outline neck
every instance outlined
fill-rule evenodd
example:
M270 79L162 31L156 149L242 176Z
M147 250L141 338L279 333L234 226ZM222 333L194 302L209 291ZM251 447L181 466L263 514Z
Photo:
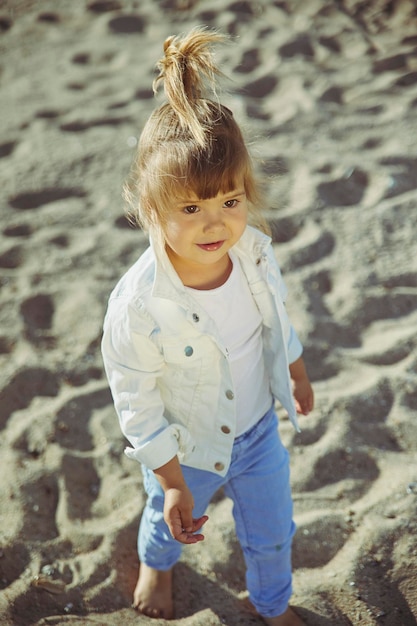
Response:
M218 263L214 264L193 266L188 263L184 263L181 258L177 256L167 247L167 254L173 266L184 286L200 290L208 290L217 288L223 285L230 276L233 266L232 262L228 254L223 257Z

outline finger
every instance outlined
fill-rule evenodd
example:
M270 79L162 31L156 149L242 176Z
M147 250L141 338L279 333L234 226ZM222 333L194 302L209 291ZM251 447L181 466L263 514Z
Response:
M182 526L182 530L187 531L185 532L192 533L193 531L193 523L192 510L190 509L188 510L182 510L180 511Z
M208 516L205 515L197 519L193 519L192 524L192 530L190 531L183 529L174 538L182 543L187 544L193 544L204 540L204 535L198 532L208 519Z
M314 402L313 397L309 396L306 401L305 404L306 415L312 411L314 406Z
M185 527L179 513L174 515L168 524L171 534L173 538L183 543L194 543L196 542L195 538L198 536L193 534L199 530L202 524L195 524L195 520L191 519L191 524L187 527ZM196 521L204 520L205 521L205 517L198 520Z
M184 528L179 511L174 509L171 513L169 518L165 520L168 526L170 532L173 538L179 540L179 538L182 534L184 532Z
M205 515L201 517L196 519L193 519L193 527L192 532L194 533L200 530L202 527L207 521L209 519L207 515Z
M179 539L182 535L184 532L181 522L180 523L170 524L168 524L169 530L173 538L179 540Z
M180 535L175 538L175 539L181 543L186 544L194 544L198 542L203 541L205 537L201 534L196 534L183 531Z
M295 401L297 413L305 415L305 416L309 414L312 409L312 404L310 399L308 398L303 398Z
M303 408L303 415L307 416L310 412L311 409L309 404L305 404Z

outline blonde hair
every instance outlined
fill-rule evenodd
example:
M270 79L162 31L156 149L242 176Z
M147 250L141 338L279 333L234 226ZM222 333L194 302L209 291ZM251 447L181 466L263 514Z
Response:
M159 83L163 81L167 102L153 112L145 125L140 138L130 177L124 188L124 195L128 205L129 218L143 228L158 236L172 207L172 198L180 198L192 191L200 200L215 197L219 192L226 193L235 189L242 176L249 206L249 222L268 233L268 227L260 212L260 189L254 174L252 162L240 129L230 110L219 102L216 93L216 78L221 73L214 62L210 46L226 39L221 34L196 27L186 35L169 37L164 44L164 56L157 65L159 73L152 86L156 94Z

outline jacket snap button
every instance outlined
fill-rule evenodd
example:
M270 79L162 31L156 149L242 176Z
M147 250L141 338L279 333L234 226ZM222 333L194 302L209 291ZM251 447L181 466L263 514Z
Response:
M222 471L224 468L224 464L220 462L216 462L214 466L217 471Z
M226 394L226 397L230 400L232 400L234 398L234 394L232 390L227 390L225 396Z
M230 434L231 431L229 427L225 425L224 424L221 428L221 431L225 434Z
M192 356L193 352L193 348L190 346L186 346L184 350L185 355L188 357Z
M193 313L192 317L194 322L199 322L199 318L200 319L198 315L199 314Z

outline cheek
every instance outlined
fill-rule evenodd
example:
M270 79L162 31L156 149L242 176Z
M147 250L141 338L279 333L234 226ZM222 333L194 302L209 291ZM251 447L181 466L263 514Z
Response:
M173 249L182 249L186 245L190 238L190 228L183 224L175 222L171 222L166 225L164 233L166 243Z
M241 231L243 233L247 225L248 221L248 214L249 213L245 212L240 215L238 221L237 219L236 229Z
M180 229L181 231L179 224L173 221L170 221L165 225L164 230L164 235L167 240L174 240L178 238L179 237Z

